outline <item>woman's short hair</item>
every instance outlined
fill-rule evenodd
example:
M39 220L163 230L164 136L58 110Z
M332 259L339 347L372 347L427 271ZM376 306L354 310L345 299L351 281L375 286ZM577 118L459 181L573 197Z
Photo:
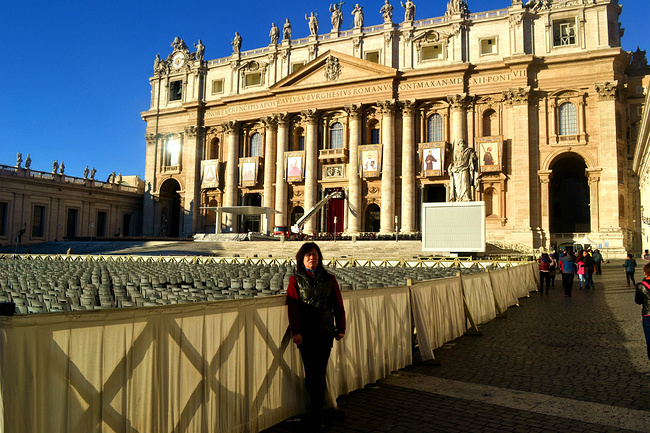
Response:
M318 257L318 261L317 270L321 270L324 269L323 262L323 256L321 251L317 244L313 242L306 242L298 251L296 255L296 266L297 270L305 271L304 260L304 256L313 250L317 251Z

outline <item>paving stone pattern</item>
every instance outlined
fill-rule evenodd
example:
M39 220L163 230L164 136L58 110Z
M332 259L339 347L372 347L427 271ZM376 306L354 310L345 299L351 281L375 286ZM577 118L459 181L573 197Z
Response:
M377 383L339 398L339 407L345 411L345 419L331 422L326 430L334 432L601 432L650 431L650 362L647 358L641 323L640 307L634 303L634 290L626 287L622 262L616 261L603 266L603 276L596 276L596 291L579 290L576 278L572 298L564 297L559 275L548 296L533 292L530 297L521 299L520 306L509 308L506 319L497 319L481 326L482 336L464 336L434 351L439 364L417 363ZM442 395L433 388L429 393L414 389L401 376L409 375L432 381L447 380L452 384L475 384L479 387L496 387L505 392L548 397L562 402L571 401L578 407L599 409L599 415L641 411L641 427L627 430L608 422L586 422L590 414L566 412L563 417L544 412L543 408L529 411L480 401L481 396L461 398ZM269 433L308 431L298 420L288 420L265 431ZM642 271L639 265L636 278L641 278Z

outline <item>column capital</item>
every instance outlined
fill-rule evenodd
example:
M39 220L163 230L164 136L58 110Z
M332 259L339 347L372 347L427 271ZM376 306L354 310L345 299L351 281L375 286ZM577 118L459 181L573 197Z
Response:
M397 104L395 100L386 100L384 101L378 101L377 104L379 107L383 115L390 115L394 114L396 107L397 109Z
M466 93L460 93L462 94L448 95L447 98L448 102L449 102L452 109L457 110L465 110L469 108L474 101L475 97Z
M306 110L302 110L300 113L301 117L308 123L316 123L318 119L320 113L319 110L315 109L310 109Z
M511 88L502 92L505 102L510 105L528 105L532 94L530 86L515 88Z
M539 178L541 184L548 184L552 176L553 172L552 170L538 170L538 174Z
M221 125L223 129L227 134L231 134L236 133L240 125L238 121L230 120L232 121L227 121L222 123Z
M260 119L261 121L267 129L272 129L276 127L277 127L279 119L274 115L270 116L267 116Z
M416 101L414 100L407 100L402 102L401 107L403 115L407 117L412 117L415 115L416 109Z
M616 100L618 91L618 81L614 80L613 82L595 83L594 86L598 95L600 101L611 101Z
M145 133L145 138L147 145L154 145L156 142L158 138L158 135L153 133L147 133L146 135Z
M202 127L200 127L192 125L193 126L186 126L184 129L184 133L187 138L196 138L198 134L199 135L200 135L202 131Z
M356 104L346 105L343 107L345 111L351 118L355 118L357 119L361 117L363 108L363 105L359 103L360 104Z
M588 182L590 185L599 182L602 172L602 168L588 168L584 170L587 177Z
M289 119L289 115L286 111L282 113L273 113L273 117L276 117L278 126L282 127L286 127L288 125Z

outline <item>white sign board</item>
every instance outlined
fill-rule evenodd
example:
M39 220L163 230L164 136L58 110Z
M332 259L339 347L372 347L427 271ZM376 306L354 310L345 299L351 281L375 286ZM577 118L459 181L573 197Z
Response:
M426 252L484 252L486 243L485 226L485 202L451 202L449 203L424 203L422 211L422 225L423 229L422 250Z

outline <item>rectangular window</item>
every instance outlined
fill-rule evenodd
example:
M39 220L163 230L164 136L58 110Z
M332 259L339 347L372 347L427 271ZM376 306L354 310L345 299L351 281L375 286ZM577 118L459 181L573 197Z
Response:
M303 136L299 136L298 139L298 150L303 151L305 148L305 137Z
M44 237L45 210L44 206L35 205L33 208L32 218L32 222L31 237L34 238L40 238Z
M178 101L182 99L182 82L183 81L180 80L176 81L170 82L170 96L169 100L172 101Z
M291 65L291 73L294 73L298 71L304 67L305 63L306 62L296 62Z
M643 95L645 91L644 86L637 86L637 94L639 95Z
M576 41L575 20L561 20L553 22L554 46L566 46L575 45Z
M379 60L380 55L379 51L375 51L371 52L367 52L366 55L366 60L372 62L379 64L380 63Z
M480 54L483 55L497 54L497 45L496 38L490 38L486 39L482 39L480 42Z
M0 202L0 236L6 236L7 234L7 228L8 210L9 206L8 203L4 202Z
M252 74L247 74L245 77L245 86L247 87L252 86L256 86L261 84L261 73L250 73Z
M99 237L105 237L106 235L106 219L107 213L103 211L98 211L97 216L97 225L96 236Z
M212 94L219 94L223 93L223 86L224 82L223 78L218 80L213 80L212 83Z
M371 144L379 144L380 142L380 130L378 129L374 129L372 130L371 131Z
M443 52L441 44L437 44L433 45L421 46L421 57L423 61L430 60L439 60L443 59Z

